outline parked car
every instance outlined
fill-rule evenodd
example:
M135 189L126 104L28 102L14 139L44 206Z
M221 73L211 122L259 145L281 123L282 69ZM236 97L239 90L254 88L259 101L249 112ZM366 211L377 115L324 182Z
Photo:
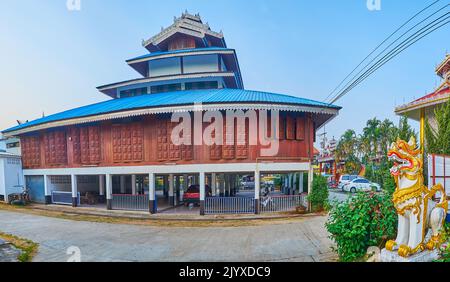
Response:
M199 205L200 201L200 187L197 183L197 185L193 185L189 186L189 187L183 195L183 199L185 206L187 206L192 203L195 205ZM207 185L205 185L206 197L210 197L212 194L211 188Z
M255 186L255 185L254 181L242 181L241 184L241 188L244 190L254 190Z
M340 190L344 191L343 188L344 186L353 180L360 177L357 175L353 175L343 174L345 175L341 175L338 182L338 189L342 189Z
M362 191L366 192L371 191L375 188L377 192L381 191L381 187L379 184L371 182L369 180L362 178L357 178L344 185L343 190L344 191L348 192L355 193L358 191Z

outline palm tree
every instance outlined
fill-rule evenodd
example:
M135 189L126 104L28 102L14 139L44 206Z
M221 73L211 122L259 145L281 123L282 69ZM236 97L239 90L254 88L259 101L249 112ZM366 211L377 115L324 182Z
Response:
M350 129L349 129L342 135L336 147L335 154L337 160L345 160L348 156L353 155L355 155L355 152L357 148L357 144L358 142L355 131Z
M368 157L371 158L375 157L377 154L377 150L380 133L379 127L381 122L381 121L376 118L374 118L367 121L366 126L363 130L363 134L364 138L370 147L369 146Z
M379 126L379 146L380 144L379 153L384 157L387 153L389 145L396 139L396 129L393 123L393 122L388 119L385 119Z

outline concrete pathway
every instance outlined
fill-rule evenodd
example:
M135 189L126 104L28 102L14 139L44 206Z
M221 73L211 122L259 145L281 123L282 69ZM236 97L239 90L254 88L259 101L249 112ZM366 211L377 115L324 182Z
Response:
M29 239L40 244L38 253L33 261L67 261L71 256L66 252L79 249L81 253L81 261L181 261L185 262L194 261L334 261L336 257L331 251L332 242L327 238L327 233L324 227L326 216L313 216L293 220L289 220L284 223L268 223L263 225L236 227L167 227L130 225L74 221L0 210L0 231Z

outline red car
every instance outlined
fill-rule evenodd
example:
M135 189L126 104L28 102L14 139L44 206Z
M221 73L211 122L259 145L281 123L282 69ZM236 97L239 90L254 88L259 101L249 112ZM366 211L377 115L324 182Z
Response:
M186 207L187 206L191 203L193 203L195 205L199 205L200 199L200 189L199 185L191 185L184 194L183 196L183 200ZM207 185L205 185L206 195L208 197L212 195L211 190L211 188Z

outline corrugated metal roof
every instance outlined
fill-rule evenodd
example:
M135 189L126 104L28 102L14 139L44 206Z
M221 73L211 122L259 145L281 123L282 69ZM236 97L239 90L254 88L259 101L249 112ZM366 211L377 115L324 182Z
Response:
M341 109L341 107L308 99L274 93L237 89L209 89L207 90L191 90L151 94L133 97L110 100L73 109L51 115L16 126L3 131L4 132L9 132L18 130L37 125L63 120L109 113L142 108L163 107L190 105L197 103L209 104L232 103L254 103L252 102L298 105Z
M127 60L127 62L147 58L149 58L161 55L168 55L182 53L196 52L209 51L223 51L225 50L230 51L234 51L234 49L225 48L219 47L210 47L206 48L200 48L182 49L170 51L160 51L140 56Z

